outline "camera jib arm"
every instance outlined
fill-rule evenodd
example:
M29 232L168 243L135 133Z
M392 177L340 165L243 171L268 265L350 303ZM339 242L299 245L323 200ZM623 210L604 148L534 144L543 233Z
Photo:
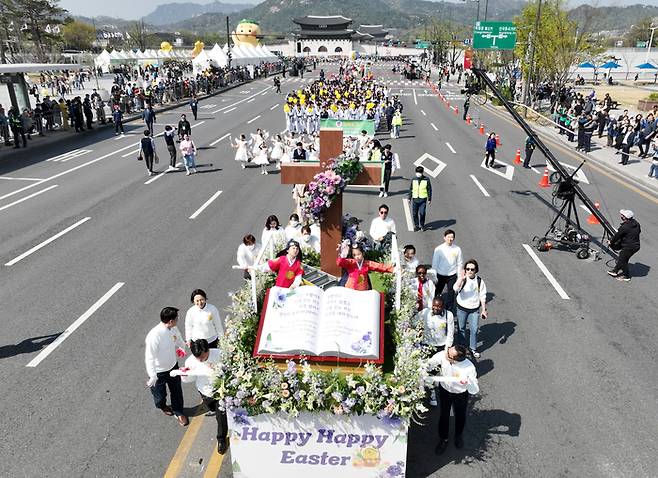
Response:
M533 130L513 107L506 98L505 99L487 75L485 70L473 67L472 71L478 80L479 88L476 86L468 89L481 89L486 85L505 107L508 111L529 137L533 139L538 149L542 152L546 159L559 175L560 179L556 193L560 194L577 196L591 213L598 219L605 232L611 238L617 231L610 223L600 212L589 198L583 191L574 177L583 165L585 161L572 173L565 169Z

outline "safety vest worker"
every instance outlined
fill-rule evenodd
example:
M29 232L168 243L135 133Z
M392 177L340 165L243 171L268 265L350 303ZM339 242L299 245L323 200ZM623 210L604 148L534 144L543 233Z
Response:
M424 175L424 168L421 166L416 166L416 177L411 182L409 190L409 197L412 207L412 214L414 225L414 231L425 230L426 207L431 204L432 196L431 181Z

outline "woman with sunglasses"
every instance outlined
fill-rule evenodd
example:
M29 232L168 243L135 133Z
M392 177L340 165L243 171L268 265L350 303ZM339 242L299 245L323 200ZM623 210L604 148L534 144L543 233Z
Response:
M487 319L486 298L487 290L484 281L477 275L479 268L477 261L473 259L469 259L464 265L464 269L459 273L459 277L454 286L454 290L457 295L457 305L458 333L460 342L465 343L465 329L468 321L469 327L469 347L473 357L479 358L480 354L477 350L477 336L480 318Z
M346 271L347 277L344 287L356 290L363 291L372 289L369 277L369 272L393 273L395 266L382 264L374 261L365 260L363 247L359 244L355 244L350 247L350 241L346 240L341 244L340 255L336 260L337 265ZM347 257L351 254L351 258Z

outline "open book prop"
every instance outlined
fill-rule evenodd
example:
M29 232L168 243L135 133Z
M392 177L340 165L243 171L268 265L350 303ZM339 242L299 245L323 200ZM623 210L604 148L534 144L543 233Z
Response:
M357 291L342 287L333 287L325 291L315 286L304 286L293 289L274 287L268 290L261 313L261 317L253 353L254 357L271 357L275 359L296 359L303 355L310 361L327 362L340 361L354 363L369 361L382 364L384 360L384 300L383 295L376 291Z

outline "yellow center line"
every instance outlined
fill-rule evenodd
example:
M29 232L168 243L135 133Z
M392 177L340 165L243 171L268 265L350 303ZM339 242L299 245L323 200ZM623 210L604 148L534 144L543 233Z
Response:
M196 417L190 418L190 423L177 449L175 454L170 462L164 475L164 478L175 478L179 475L191 448L203 422L204 414Z
M658 199L654 196L627 182L606 170L587 161L585 165L603 175L652 202L658 205ZM569 156L579 161L583 159L565 146L559 143L554 139L547 136L547 133L541 132L544 140L549 142L563 151ZM501 113L487 106L487 110L493 114L519 128L520 126Z
M222 466L225 455L221 455L215 450L213 450L212 455L208 463L207 468L202 478L217 478L221 470L221 466Z

